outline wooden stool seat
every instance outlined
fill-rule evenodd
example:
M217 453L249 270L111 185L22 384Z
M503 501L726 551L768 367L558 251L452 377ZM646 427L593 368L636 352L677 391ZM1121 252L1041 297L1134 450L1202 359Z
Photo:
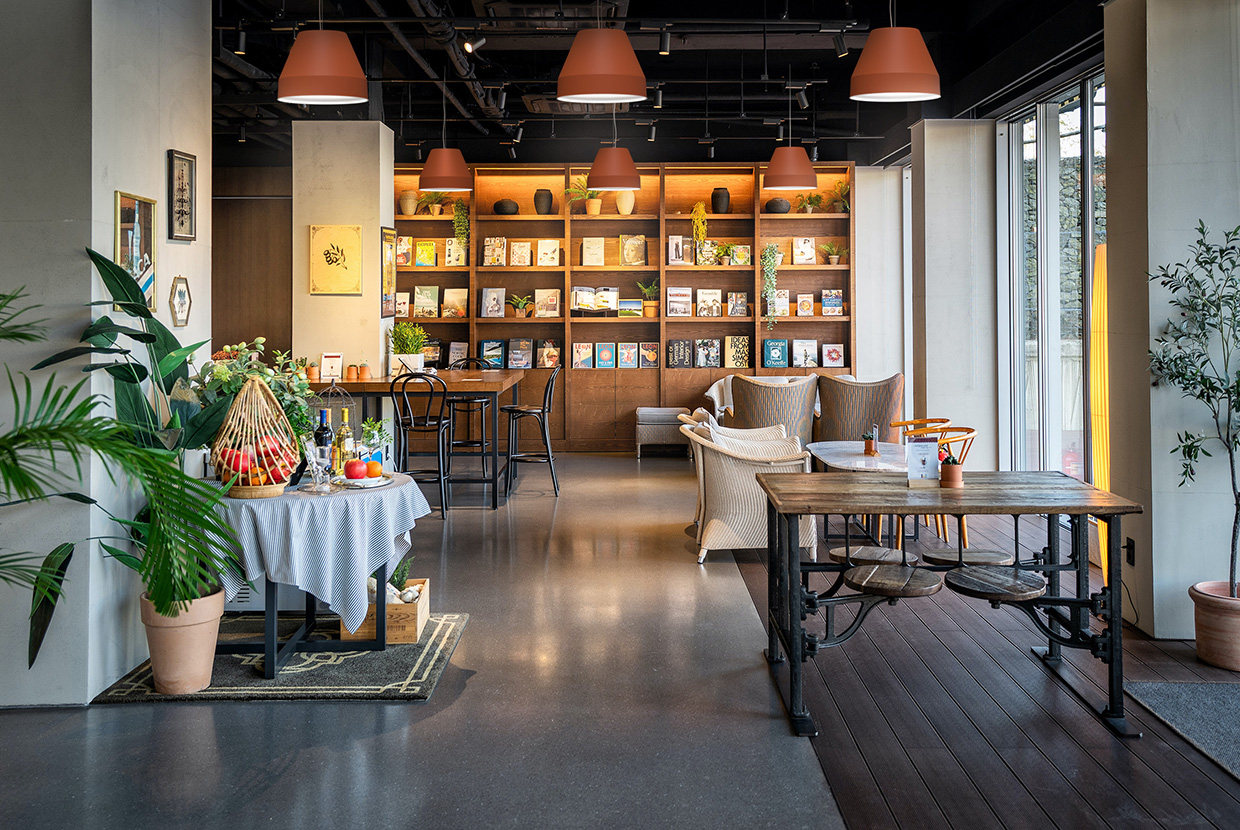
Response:
M901 565L904 561L902 552L896 549L874 546L859 546L851 548L851 561L852 565L887 564ZM844 563L848 562L844 547L836 547L830 549L828 554L830 559L835 562ZM918 560L918 556L910 552L907 557L909 564L915 564Z
M1013 602L1034 599L1043 595L1046 590L1046 581L1042 575L1028 571L1023 571L1008 567L983 565L955 569L946 573L946 583L952 590L965 595L994 602L1001 601Z
M894 598L929 596L939 591L943 586L943 579L939 573L919 568L893 564L878 564L854 567L844 573L843 578L846 585L858 592Z
M1004 565L1012 565L1015 561L1014 555L1003 551L989 550L965 549L963 553L963 562L965 566ZM924 551L922 558L927 564L953 566L960 564L961 559L957 551L947 550Z

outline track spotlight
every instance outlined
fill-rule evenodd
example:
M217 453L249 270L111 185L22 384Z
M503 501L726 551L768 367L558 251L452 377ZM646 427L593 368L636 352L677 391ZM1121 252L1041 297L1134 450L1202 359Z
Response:
M513 146L509 146L508 150L508 154L511 160L517 158L516 148Z
M666 28L660 32L659 43L659 54L665 56L670 55L670 33Z
M662 100L663 96L661 87L655 89L654 101L653 108L657 109L661 109L663 106L663 102Z
M797 92L795 97L798 104L801 109L807 109L809 106L809 102L805 91L802 89Z
M233 51L237 55L244 55L246 52L246 32L242 29L238 29L237 48Z
M811 162L818 162L818 147L815 143L812 148L811 155Z
M849 50L842 34L838 33L834 35L834 47L837 58L843 58L849 54Z
M244 125L241 125L239 130L238 139L238 143L246 143L246 129Z
M514 143L520 143L522 139L523 135L523 126L518 125L518 126L513 138Z
M498 94L497 101L497 108L501 110L505 109L507 97L506 89L501 88Z
M708 150L707 155L708 159L715 159L715 148L714 144L708 145Z
M651 124L649 128L648 141L653 142L656 140L656 124Z
M486 38L483 37L473 41L466 41L463 48L468 53L472 54L482 47L486 42Z
M776 139L778 141L782 141L784 138L784 126L781 122L778 127Z

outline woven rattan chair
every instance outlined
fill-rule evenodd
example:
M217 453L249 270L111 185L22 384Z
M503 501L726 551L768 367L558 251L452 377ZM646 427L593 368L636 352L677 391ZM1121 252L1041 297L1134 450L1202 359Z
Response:
M879 431L874 437L878 442L899 443L901 431L891 423L900 416L903 409L904 376L898 373L884 380L869 382L849 381L826 375L819 376L817 380L821 412L815 430L814 441L857 441L875 425L879 425Z
M804 445L810 442L813 431L816 385L812 376L787 383L771 384L743 375L735 375L732 384L732 395L733 407L729 427L748 429L783 425L789 437L797 437Z

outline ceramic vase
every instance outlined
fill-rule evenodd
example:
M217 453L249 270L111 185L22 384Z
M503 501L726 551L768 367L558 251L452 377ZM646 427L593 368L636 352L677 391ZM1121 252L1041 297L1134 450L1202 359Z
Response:
M633 190L616 191L616 202L617 212L621 215L631 215L635 206L635 194Z
M537 189L533 198L535 210L538 215L549 215L552 213L554 204L552 192L548 189Z
M764 211L773 214L786 214L790 212L791 208L791 203L789 200L777 197L767 201L764 206Z
M222 588L207 596L193 601L175 617L159 615L145 593L140 597L140 612L142 621L146 629L154 686L157 692L170 695L190 694L210 686L220 619L224 610L224 592Z
M1240 599L1230 597L1228 581L1206 581L1190 586L1189 593L1194 605L1196 648L1198 656L1203 662L1232 671L1240 671Z
M497 215L516 215L519 211L519 205L514 200L508 199L502 199L494 203L493 208L493 212Z
M711 207L712 213L719 214L725 214L729 213L730 203L730 194L727 188L721 187L717 187L712 190L711 197Z
M411 190L402 192L398 200L401 215L413 215L416 208L418 196L416 191Z

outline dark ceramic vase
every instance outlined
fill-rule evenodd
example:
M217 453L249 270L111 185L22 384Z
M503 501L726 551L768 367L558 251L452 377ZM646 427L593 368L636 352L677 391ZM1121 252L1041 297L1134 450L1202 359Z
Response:
M712 213L717 214L725 214L729 213L730 203L730 194L727 188L720 187L713 189L711 196L711 203Z
M496 215L516 215L519 211L519 207L518 203L510 199L502 199L493 204L493 210Z
M550 190L546 189L537 189L534 195L534 206L537 214L542 215L548 215L552 213L553 209L553 196Z
M764 206L765 212L773 214L786 214L790 212L791 208L791 204L788 200L778 197L767 201Z

